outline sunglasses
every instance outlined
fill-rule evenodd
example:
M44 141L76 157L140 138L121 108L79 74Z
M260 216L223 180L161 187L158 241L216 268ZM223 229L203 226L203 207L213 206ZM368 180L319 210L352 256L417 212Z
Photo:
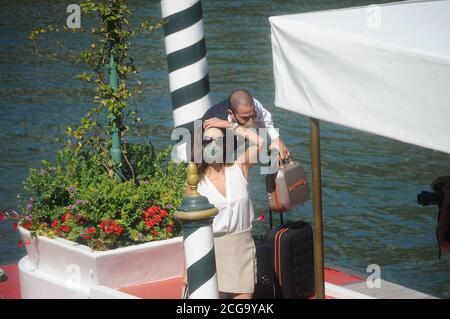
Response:
M204 146L208 144L214 140L224 139L222 138L224 137L215 137L215 138L207 136L204 136L202 140L202 145Z

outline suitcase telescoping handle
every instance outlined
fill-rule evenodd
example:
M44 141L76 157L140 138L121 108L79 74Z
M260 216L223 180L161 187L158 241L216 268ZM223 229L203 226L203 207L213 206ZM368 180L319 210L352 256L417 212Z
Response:
M276 173L266 175L266 183L267 201L269 213L269 220L270 230L273 229L273 216L269 201L270 201L269 197L271 196L271 193L275 191L275 180L277 175L277 171ZM280 224L283 224L283 214L284 213L280 212ZM268 153L269 159L271 154L271 150L269 148ZM271 163L269 160L269 165L270 167Z
M275 188L274 186L275 178L276 174L267 174L266 177L266 182L267 200L267 204L269 212L269 219L270 231L273 227L273 216L272 211L270 205L270 197L272 192Z

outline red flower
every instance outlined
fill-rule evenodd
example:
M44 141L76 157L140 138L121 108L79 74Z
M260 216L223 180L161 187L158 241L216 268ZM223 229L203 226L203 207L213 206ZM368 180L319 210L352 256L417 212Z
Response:
M113 232L113 224L114 222L109 220L105 220L101 222L99 227L104 233L108 233L108 234Z
M93 234L96 230L96 228L95 227L91 227L86 229L86 232L83 236L82 234L82 238L86 239L86 240L91 238Z
M68 212L64 212L66 213L62 215L61 220L63 222L70 220L71 220L75 217L73 215Z
M20 225L22 226L22 227L28 230L30 230L32 226L32 223L29 221L26 222Z
M18 247L22 248L23 246L23 242L21 239L18 243Z
M17 224L16 222L12 224L13 229L16 230L18 229L18 222Z
M109 234L113 234L119 235L123 232L123 228L116 223L115 221L109 220L105 220L101 222L100 227L103 232Z
M71 227L66 225L63 225L59 227L59 230L65 233L68 233L71 229Z
M51 225L52 228L57 228L59 225L59 221L58 220L54 220Z
M155 223L154 221L146 221L145 223L147 227L151 228L152 227L156 224Z
M152 220L156 222L157 223L161 222L162 218L161 220L161 216L157 215L155 216L154 216Z
M152 230L150 231L152 235L156 236L160 236L160 233L158 231Z
M167 211L163 210L161 210L160 216L162 217L166 217L168 215Z
M156 213L159 212L161 208L158 206L152 206L151 208L150 206L150 210L152 213Z
M123 228L121 226L117 225L115 228L114 232L118 235L119 235L123 232Z
M161 208L158 206L154 206L147 208L144 212L144 218L147 218L145 219L152 217L160 212Z
M173 226L169 225L165 228L168 233L172 233L173 231Z

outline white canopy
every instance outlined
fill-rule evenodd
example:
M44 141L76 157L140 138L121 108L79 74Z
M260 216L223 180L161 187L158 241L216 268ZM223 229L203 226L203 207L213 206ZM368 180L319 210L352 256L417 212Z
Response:
M270 17L275 83L275 105L297 113L436 150L450 153L450 0L436 1L418 1L400 2L382 5Z

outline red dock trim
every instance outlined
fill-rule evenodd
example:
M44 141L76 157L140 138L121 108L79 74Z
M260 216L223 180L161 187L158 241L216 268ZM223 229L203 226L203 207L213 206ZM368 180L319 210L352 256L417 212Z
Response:
M325 282L340 286L341 285L345 285L353 283L360 282L364 281L365 279L360 277L348 274L341 271L336 270L327 268L326 267L324 272L325 278Z
M18 265L16 264L13 265L0 266L6 273L8 276L8 280L5 282L0 282L0 299L21 299L20 288L19 276L18 269Z
M183 277L176 278L160 281L148 283L125 287L118 289L119 291L124 292L137 297L145 299L181 299Z
M182 277L181 277L168 280L142 284L118 289L123 292L145 299L179 299L181 295L182 285ZM364 281L364 279L359 277L347 274L333 269L325 268L325 281L335 285L342 285ZM330 299L327 295L327 299Z
M167 280L142 284L119 288L118 290L135 296L140 298L149 299L181 299L182 277L178 277ZM20 299L20 285L17 265L8 265L6 266L1 266L5 271L9 278L6 282L0 283L0 298L9 299ZM341 271L325 268L325 281L335 285L344 285L352 283L364 281L364 278L359 277L347 274Z

